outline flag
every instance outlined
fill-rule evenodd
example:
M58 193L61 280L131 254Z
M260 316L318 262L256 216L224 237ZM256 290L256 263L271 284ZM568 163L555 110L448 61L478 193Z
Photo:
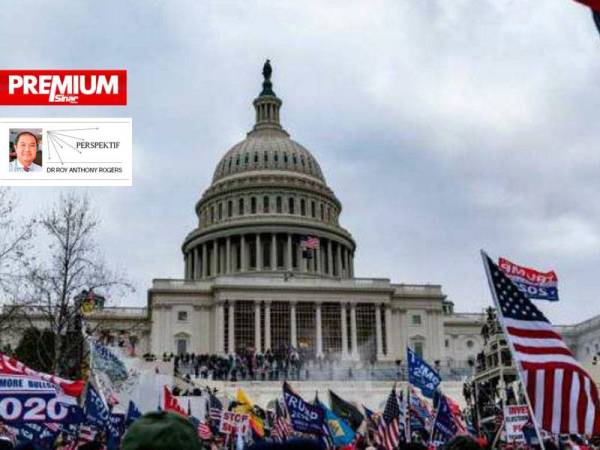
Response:
M4 354L0 353L0 378L9 377L29 377L38 380L42 380L48 383L55 385L60 388L61 392L68 396L75 397L79 397L81 394L86 383L82 380L71 381L56 376L33 370L19 361Z
M291 424L285 406L281 403L283 402L280 398L275 405L275 415L274 419L273 428L271 434L274 439L278 441L283 442L287 440L293 436L294 432L293 428Z
M236 399L239 404L238 406L234 408L234 411L240 413L248 414L250 426L255 434L260 438L264 437L264 420L257 412L262 411L259 407L255 406L253 402L242 388L238 388L236 395Z
M600 0L575 0L577 1L589 7L590 7L595 24L599 32L600 32Z
M165 384L163 389L164 397L164 410L174 412L186 417L187 417L187 413L179 403L177 399L171 392Z
M381 445L387 450L394 450L398 445L400 441L401 431L401 427L400 423L401 413L395 387L395 385L388 397L384 410L377 425L378 425L377 433L379 434Z
M420 389L422 393L425 397L432 398L434 393L441 381L440 375L423 360L418 354L408 347L407 346L408 368L408 373L409 383Z
M355 432L358 429L364 420L364 416L356 406L346 401L329 389L329 393L331 409L334 413L349 424Z
M312 236L303 236L300 241L300 245L302 250L312 250L319 249L320 245L320 241L318 237Z
M294 392L287 382L284 382L283 387L284 402L290 417L291 422L294 430L298 432L320 435L323 434L324 416L322 409L305 401L301 396Z
M95 427L100 430L106 430L109 441L117 444L123 431L122 426L124 418L116 414L112 414L101 397L92 385L88 383L84 407L86 423Z
M453 414L446 397L442 394L438 394L440 399L437 402L437 412L432 431L432 441L437 444L444 444L458 433L458 428Z
M497 306L497 313L518 368L536 420L542 429L554 433L596 434L600 432L600 403L595 382L575 359L570 350L545 316L512 282L484 252L481 252L492 296Z
M355 432L351 427L351 426L323 404L319 402L319 405L324 412L325 420L329 437L333 447L339 447L351 444L357 436Z
M130 401L128 407L126 418L125 423L126 421L126 425L129 425L134 422L137 418L141 417L141 413L133 401Z
M200 420L197 427L197 433L199 438L203 440L209 440L213 437L212 432L210 428L206 422L202 420Z
M526 267L520 266L504 258L499 258L498 266L502 272L506 274L525 296L531 299L537 299L551 301L559 301L557 285L558 281L555 271L546 272L542 272Z

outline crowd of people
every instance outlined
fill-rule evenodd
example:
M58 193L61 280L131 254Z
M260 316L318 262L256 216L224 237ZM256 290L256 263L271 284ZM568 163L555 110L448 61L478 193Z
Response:
M163 361L173 360L174 368L174 375L183 377L187 376L196 378L233 381L244 380L297 380L310 378L311 366L320 370L333 370L335 359L333 355L329 353L316 357L305 352L291 347L286 347L275 350L268 349L264 353L248 348L226 356L211 354L185 354L181 355L163 354Z

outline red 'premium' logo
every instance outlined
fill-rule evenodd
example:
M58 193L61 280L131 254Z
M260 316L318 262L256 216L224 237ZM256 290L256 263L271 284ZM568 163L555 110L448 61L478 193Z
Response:
M0 105L55 105L59 106L70 105L127 105L127 70L0 70Z

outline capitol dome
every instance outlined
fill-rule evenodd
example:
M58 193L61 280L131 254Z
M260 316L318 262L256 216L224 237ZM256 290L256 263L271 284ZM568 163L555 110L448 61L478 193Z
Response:
M353 261L356 245L350 233L338 224L342 207L340 202L328 186L318 161L306 148L293 140L280 124L280 110L282 103L273 90L271 80L271 67L268 60L263 69L263 89L253 103L255 110L255 124L244 140L233 146L217 164L211 184L196 204L198 226L185 238L182 249L185 256L185 279L204 279L222 275L292 273L299 276L345 278L353 277Z

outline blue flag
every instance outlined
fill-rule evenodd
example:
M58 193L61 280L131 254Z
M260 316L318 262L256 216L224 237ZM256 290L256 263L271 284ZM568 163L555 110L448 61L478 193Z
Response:
M411 349L407 346L408 366L408 373L409 383L420 389L423 395L431 399L441 381L441 376Z
M439 401L437 402L438 408L432 432L432 440L434 443L441 444L446 442L456 435L459 431L451 409L445 396L440 394L439 397Z
M128 426L132 423L138 418L142 415L141 413L133 401L130 401L129 404L127 413L125 421L126 426Z
M85 418L88 423L101 430L106 430L108 440L109 444L117 442L120 438L124 427L120 424L124 423L124 416L111 413L103 400L91 384L88 384L84 408L85 412Z
M293 429L298 432L321 435L325 424L323 411L319 406L310 404L291 389L287 382L283 383L283 391L284 401L289 414Z
M334 447L349 445L351 443L355 440L356 434L349 424L347 423L323 404L319 402L319 404L324 412L325 420Z

